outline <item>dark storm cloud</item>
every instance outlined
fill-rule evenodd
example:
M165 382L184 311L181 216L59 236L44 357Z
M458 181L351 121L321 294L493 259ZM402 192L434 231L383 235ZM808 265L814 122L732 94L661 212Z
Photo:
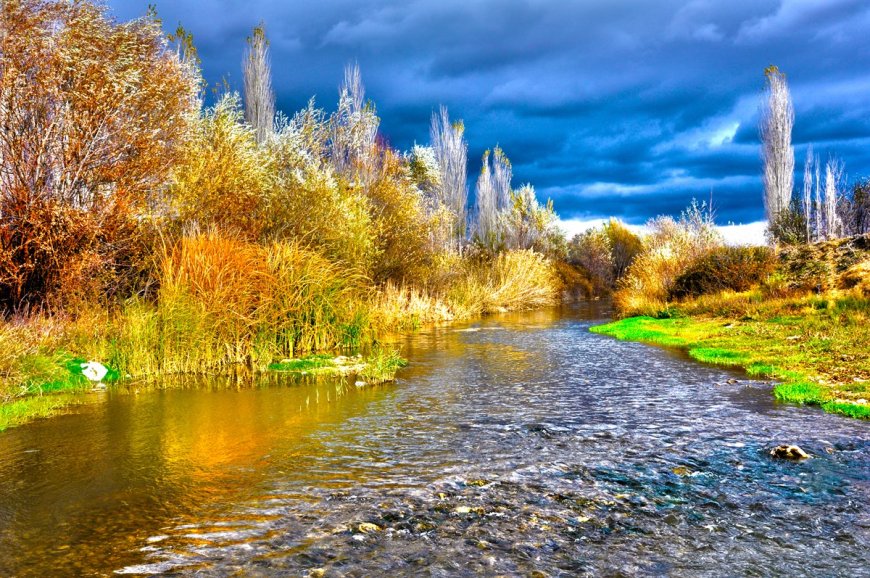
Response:
M302 107L313 94L321 106L333 108L344 64L359 61L370 96L377 104L386 138L399 149L428 141L428 119L435 106L447 104L453 117L465 119L473 164L484 150L499 143L512 159L517 182L533 182L541 194L552 196L563 218L617 215L637 223L661 213L677 213L694 197L707 199L712 191L721 221L753 221L762 217L757 121L766 65L777 64L788 76L796 108L795 140L799 173L807 143L815 143L817 152L842 157L850 175L870 173L870 52L865 46L870 30L870 4L864 0L807 0L685 1L609 0L574 2L559 0L451 0L290 2L275 0L172 0L157 6L169 30L180 21L193 32L210 84L226 76L235 87L241 85L240 64L246 35L261 19L267 23L279 106L287 113ZM110 7L121 20L143 14L150 0L109 0Z

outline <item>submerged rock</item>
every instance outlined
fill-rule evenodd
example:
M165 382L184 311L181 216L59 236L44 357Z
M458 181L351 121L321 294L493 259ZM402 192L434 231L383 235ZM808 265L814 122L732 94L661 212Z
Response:
M806 453L803 449L796 445L780 445L773 448L769 452L771 456L782 459L799 460L810 458L810 455Z
M376 524L367 522L363 522L358 525L357 529L360 533L365 534L382 531L382 528Z

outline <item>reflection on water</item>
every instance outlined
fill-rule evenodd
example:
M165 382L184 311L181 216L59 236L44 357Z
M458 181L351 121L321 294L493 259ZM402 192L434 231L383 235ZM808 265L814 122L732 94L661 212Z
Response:
M570 309L501 316L469 325L433 329L405 339L404 353L412 362L395 386L359 389L345 383L272 383L253 388L204 387L113 396L78 413L21 427L0 436L0 575L151 573L165 572L210 575L301 575L316 569L328 576L527 574L537 571L550 575L651 574L710 575L862 575L870 561L870 462L867 424L804 408L774 405L768 386L744 380L734 373L694 364L670 352L587 333L589 323L605 315L592 304ZM803 463L773 461L765 449L782 442L798 443L815 457Z

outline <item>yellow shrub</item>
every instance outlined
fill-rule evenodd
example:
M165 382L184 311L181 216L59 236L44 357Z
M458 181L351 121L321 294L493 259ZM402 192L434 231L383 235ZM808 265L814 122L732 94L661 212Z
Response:
M174 173L173 183L169 190L169 202L182 226L193 224L203 228L218 226L225 230L231 230L250 239L256 239L262 233L266 194L270 190L272 177L271 160L266 151L257 145L255 131L244 123L240 100L237 94L228 94L193 123L193 128L182 150L181 162Z
M549 261L542 255L530 250L502 252L489 262L480 262L467 265L466 274L449 289L447 298L452 307L463 316L485 313L530 309L554 304L559 300L561 285L558 276Z

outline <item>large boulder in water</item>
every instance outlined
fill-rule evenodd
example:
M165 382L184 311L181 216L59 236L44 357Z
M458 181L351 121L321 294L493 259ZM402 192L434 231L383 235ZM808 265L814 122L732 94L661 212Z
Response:
M806 459L810 457L803 449L796 445L779 445L770 450L770 455L776 458L794 460L799 460Z

